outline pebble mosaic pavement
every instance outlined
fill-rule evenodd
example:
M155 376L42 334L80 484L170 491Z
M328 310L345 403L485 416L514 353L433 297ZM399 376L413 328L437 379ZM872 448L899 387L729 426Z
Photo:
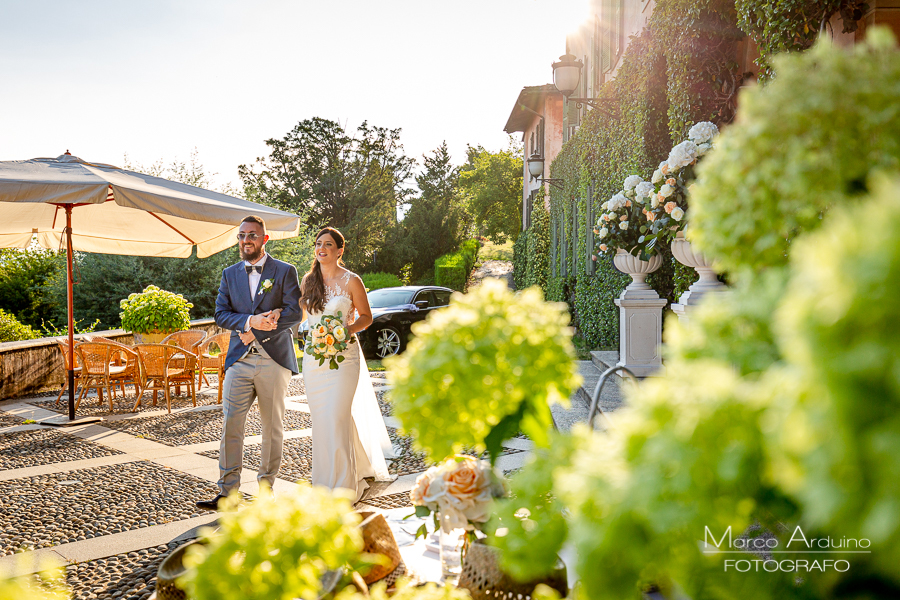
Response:
M184 395L173 400L174 414L158 414L166 408L161 397L155 407L146 393L142 405L133 413L134 392L116 398L113 413L94 396L84 399L77 414L106 417L99 425L106 433L87 440L64 429L24 427L24 418L1 411L8 402L0 403L0 556L70 544L101 542L104 536L173 526L186 520L213 514L195 508L194 501L213 497L217 491L213 478L204 478L124 453L103 443L106 436L155 442L201 460L218 457L218 449L178 450L188 445L219 442L223 418L221 408L209 406L217 404L216 388L203 386L197 395L198 409ZM128 551L94 556L65 566L65 584L69 598L91 600L147 600L154 591L158 566L166 555L192 537L189 533L156 546L139 544ZM412 451L412 440L389 425L389 435L401 453L388 469L401 478L392 484L375 484L372 497L367 497L358 505L364 510L385 510L411 506L408 492L417 474L431 466L423 454ZM295 434L284 441L284 461L278 479L291 481L310 480L311 450L310 417L305 411L287 409L284 429ZM371 374L382 413L392 426L391 405L384 372ZM65 399L56 407L54 395L11 401L26 404L26 410L39 409L66 414ZM245 445L244 466L254 473L258 469L260 445L256 440ZM261 435L259 409L254 406L248 415L245 436ZM303 376L291 379L288 392L294 402L305 403ZM71 461L88 461L90 466L76 465L66 468ZM16 470L22 470L27 476L17 476ZM508 447L506 453L522 452Z

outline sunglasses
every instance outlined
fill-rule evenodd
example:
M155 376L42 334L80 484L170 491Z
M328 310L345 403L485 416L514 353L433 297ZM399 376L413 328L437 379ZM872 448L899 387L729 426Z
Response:
M237 233L236 238L240 241L246 239L250 241L255 241L260 237L258 234L250 232L252 233Z

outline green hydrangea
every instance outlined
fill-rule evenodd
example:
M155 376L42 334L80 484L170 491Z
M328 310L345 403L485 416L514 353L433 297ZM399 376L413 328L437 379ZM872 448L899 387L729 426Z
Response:
M288 600L318 597L321 587L320 580L325 573L357 562L363 547L362 532L357 526L362 517L353 509L349 495L301 483L290 493L279 493L277 500L268 489L262 489L252 504L239 510L220 512L218 531L204 529L202 535L207 544L192 546L185 558L189 570L180 582L184 584L191 600ZM230 500L233 508L240 500L235 493Z
M149 285L140 293L132 293L125 299L120 301L122 329L142 334L157 332L163 332L168 333L190 329L190 309L194 307L184 296L160 289L156 286Z
M449 308L432 312L427 319L413 326L414 336L404 354L385 360L393 386L394 411L404 427L433 458L439 459L468 447L487 448L494 458L500 449L500 443L522 431L539 444L546 443L548 430L553 426L549 405L555 402L566 403L572 391L579 383L574 357L568 313L563 305L543 302L541 291L535 287L515 295L499 280L488 280L469 294L453 294Z
M820 227L822 214L835 205L859 200L867 190L869 176L874 170L900 167L900 53L887 29L873 28L867 31L867 42L845 51L823 42L808 53L779 55L773 59L778 76L769 86L752 88L741 93L739 114L734 124L724 129L717 141L717 148L697 167L698 179L691 191L690 228L692 239L707 256L715 257L723 267L736 275L745 270L786 264L791 241L800 233Z

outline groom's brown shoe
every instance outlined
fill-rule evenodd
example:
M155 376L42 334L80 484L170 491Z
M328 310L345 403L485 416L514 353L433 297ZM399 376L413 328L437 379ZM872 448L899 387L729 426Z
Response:
M219 510L219 505L220 501L225 499L226 495L219 494L211 500L203 500L196 502L196 507L200 509L211 511L215 511Z

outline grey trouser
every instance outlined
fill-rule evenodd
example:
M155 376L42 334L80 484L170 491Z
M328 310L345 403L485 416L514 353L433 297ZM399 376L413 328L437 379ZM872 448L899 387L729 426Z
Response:
M218 485L221 494L227 495L230 491L240 487L246 418L253 401L258 398L262 429L262 440L259 471L257 479L261 484L264 480L272 488L282 460L283 435L283 420L285 408L285 398L292 371L279 365L273 360L258 354L248 354L228 368L225 375L223 393L224 423L219 462L220 474Z

